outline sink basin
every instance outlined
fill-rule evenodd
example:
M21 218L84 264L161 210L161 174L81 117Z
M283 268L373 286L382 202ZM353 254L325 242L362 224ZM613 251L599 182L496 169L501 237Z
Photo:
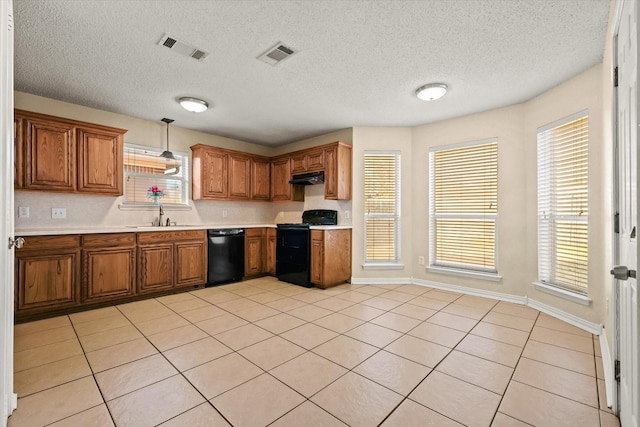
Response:
M143 225L135 226L137 225L129 226L125 226L128 228L141 229L150 230L155 229L160 230L165 229L180 228L201 227L200 225L180 224L176 225L166 226L158 227L160 226Z

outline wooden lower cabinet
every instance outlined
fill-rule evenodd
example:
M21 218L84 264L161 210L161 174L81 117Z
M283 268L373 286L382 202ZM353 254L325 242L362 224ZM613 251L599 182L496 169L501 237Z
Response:
M138 278L137 289L138 293L155 292L153 291L171 289L173 285L173 244L156 244L152 245L138 246Z
M334 230L311 230L311 270L310 274L312 284L321 288L325 288L343 283L351 278L351 229L336 229Z
M185 242L175 243L175 250L176 268L175 287L204 284L207 280L207 242L206 241Z
M266 268L266 272L271 275L275 276L276 272L276 251L277 235L276 228L267 228L267 247Z
M80 275L80 241L79 236L66 235L68 236L35 236L25 237L25 243L22 249L17 249L15 257L15 304L16 318L20 319L52 311L67 309L77 306L80 302L80 296L78 283Z
M82 253L82 303L99 302L134 295L135 291L136 263L136 244L135 233L118 233L116 234L102 234L86 235L82 237L83 248Z
M197 287L206 283L207 263L207 249L206 230L182 230L178 231L155 231L135 233L111 233L80 235L26 236L24 247L16 250L15 275L15 320L19 322L54 316L97 307L108 304L128 302L136 298L171 293L184 289Z
M245 234L245 276L254 276L262 274L265 272L265 250L266 228L247 228Z
M138 293L152 292L160 290L169 290L183 286L192 286L206 283L207 259L207 249L206 230L190 230L186 231L165 231L138 233Z

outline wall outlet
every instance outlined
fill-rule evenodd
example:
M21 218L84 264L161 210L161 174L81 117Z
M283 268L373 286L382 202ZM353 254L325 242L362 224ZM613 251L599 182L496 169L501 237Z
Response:
M425 264L425 260L424 256L420 256L419 255L418 260L419 265L423 265Z
M228 211L225 209L223 209L222 211L222 215L225 219L228 215Z
M20 218L29 218L30 216L30 208L28 207L19 207L19 211L18 216Z
M347 210L343 212L345 213L343 214L345 219L349 219L350 217L350 211Z
M66 208L52 208L51 211L51 217L54 219L65 219L66 217Z

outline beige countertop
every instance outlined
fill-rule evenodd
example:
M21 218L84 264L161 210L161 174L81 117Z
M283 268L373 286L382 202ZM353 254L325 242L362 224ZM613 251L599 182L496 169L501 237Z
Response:
M202 224L198 225L179 225L167 227L147 226L108 226L86 227L54 227L32 228L16 228L14 234L18 236L55 235L112 233L137 232L175 231L186 230L218 229L239 228L275 228L277 224ZM325 230L340 229L351 229L352 225L335 225L333 226L311 226L311 229Z

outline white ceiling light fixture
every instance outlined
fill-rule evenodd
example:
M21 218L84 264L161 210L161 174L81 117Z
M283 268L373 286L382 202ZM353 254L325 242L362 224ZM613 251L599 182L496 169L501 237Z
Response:
M430 83L432 84L427 84L416 89L415 93L418 98L425 101L431 101L436 100L442 97L446 94L448 87L446 84L440 83Z
M183 108L188 111L196 113L205 112L208 108L208 103L205 101L197 98L189 97L182 97L177 100Z

